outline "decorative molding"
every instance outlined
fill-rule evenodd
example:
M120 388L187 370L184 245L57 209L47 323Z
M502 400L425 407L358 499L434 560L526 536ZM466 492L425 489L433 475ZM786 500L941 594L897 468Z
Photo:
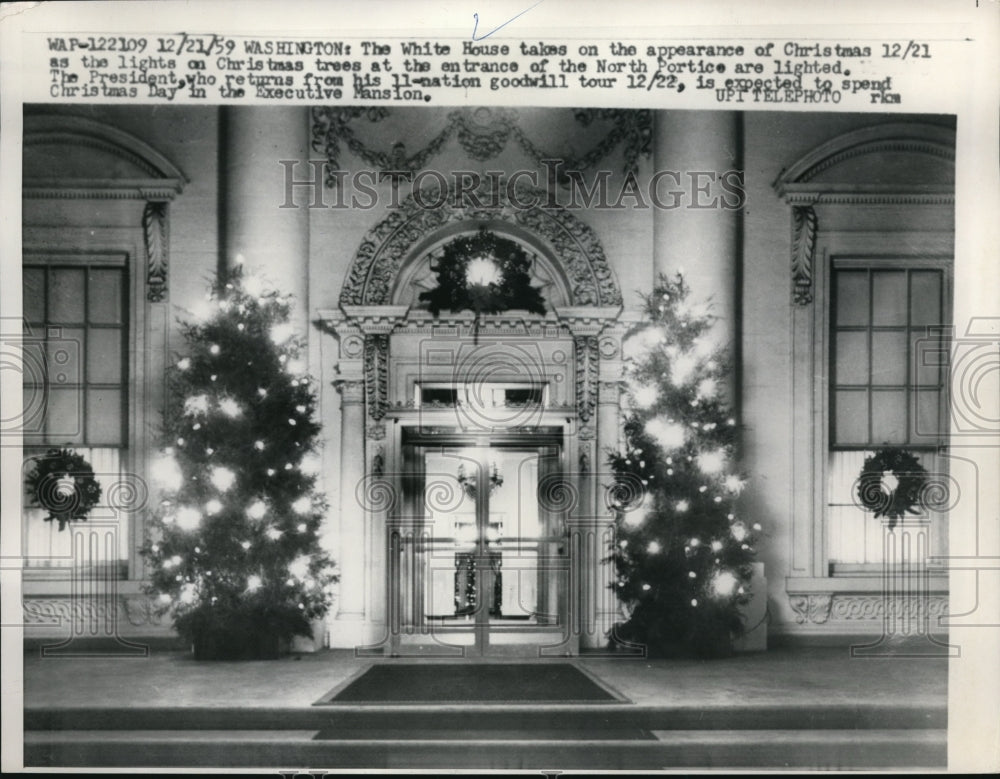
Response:
M779 196L785 198L790 184L800 184L811 181L819 174L851 158L888 151L924 155L950 162L955 160L955 134L953 130L935 125L908 122L879 124L845 133L815 148L803 156L781 174L774 184ZM816 189L827 190L827 186L819 185Z
M785 202L790 205L951 205L955 202L954 188L949 186L925 185L898 186L828 185L821 190L817 184L806 183L802 184L788 184L785 188Z
M479 162L489 161L500 155L511 140L539 165L544 160L559 159L563 164L556 180L565 186L569 180L565 170L586 170L602 160L619 145L623 145L624 175L637 175L640 157L650 157L653 119L651 110L597 109L577 109L572 113L579 124L586 126L602 120L613 125L608 133L589 151L578 157L540 149L520 128L518 111L506 108L459 108L446 114L444 127L419 150L410 153L402 142L396 142L388 153L367 146L351 126L352 122L365 117L371 124L381 122L391 114L388 108L314 107L312 111L312 149L326 156L327 166L326 185L331 188L337 184L336 171L340 170L341 143L366 163L382 172L415 173L425 168L431 159L440 153L449 140L455 138L468 156Z
M353 325L366 335L389 335L401 321L405 319L409 308L405 306L367 305L342 305L341 307L349 323Z
M829 618L832 599L830 594L817 594L797 595L789 595L789 603L796 616L796 622L802 624L806 622L817 624L825 624Z
M603 307L557 307L555 312L561 324L565 327L575 336L597 336L607 327L615 322L622 310L622 306L605 306Z
M183 172L166 157L135 136L108 124L78 116L59 114L40 114L24 116L23 143L25 148L40 145L57 145L76 146L98 149L131 163L151 179L174 179L180 187L188 181Z
M578 439L581 441L591 441L596 439L596 428L592 425L583 425L579 427L578 434Z
M365 397L365 382L361 380L347 379L334 380L333 384L341 395L343 405L356 405L364 403Z
M834 621L881 621L889 616L914 620L936 618L949 614L949 599L947 594L936 594L887 597L881 594L829 593L789 594L789 603L796 616L796 623L824 624Z
M799 305L807 305L813 301L812 287L817 228L817 217L814 209L811 205L792 206L793 233L792 242L792 292L795 303Z
M151 201L144 206L142 221L147 261L147 299L151 302L161 302L167 297L168 279L167 203Z
M900 617L913 620L944 616L949 612L949 600L947 596L916 596L889 598L879 595L855 595L851 596L834 596L830 618L840 620L881 620L887 616Z
M515 238L521 231L548 245L549 258L567 281L570 301L573 306L622 306L622 295L599 240L593 230L567 209L536 206L523 208L509 202L507 188L491 193L480 187L485 206L473 208L467 202L455 203L454 190L449 189L448 206L432 209L422 208L411 193L400 205L366 234L347 273L340 297L341 306L380 306L390 303L401 271L408 263L421 256L431 242L427 237L449 232L455 234L474 231L485 225L496 232L503 233L505 227ZM531 202L545 203L544 192L524 188L522 195L534 194Z
M594 415L597 403L597 385L599 366L599 359L598 340L596 335L573 336L576 356L576 403L578 418L583 423L587 423Z
M105 179L39 179L25 181L21 196L26 199L70 199L143 200L157 201L172 200L182 189L181 184L155 180Z
M159 627L164 625L163 615L151 600L144 596L118 596L113 599L103 596L85 598L73 597L26 597L22 603L22 613L25 627L36 626L61 627L75 623L89 625L127 624L136 627L152 626Z
M389 338L388 334L365 334L364 339L364 367L368 414L371 419L380 420L384 417L388 404Z
M366 430L366 439L374 441L381 441L385 439L386 435L386 428L384 422L378 422L367 425Z

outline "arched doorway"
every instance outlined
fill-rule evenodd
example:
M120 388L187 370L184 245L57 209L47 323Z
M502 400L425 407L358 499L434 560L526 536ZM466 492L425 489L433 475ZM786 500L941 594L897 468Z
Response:
M476 656L500 654L573 655L580 646L602 646L610 614L601 558L610 520L595 472L603 449L618 445L621 294L595 234L571 213L562 209L517 209L500 193L493 208L470 208L460 203L432 211L419 208L411 198L367 234L347 275L338 310L322 314L338 340L342 418L341 549L357 543L364 551L356 573L367 580L365 597L341 603L338 618L362 621L371 651L424 656ZM436 285L435 264L451 241L486 229L529 257L527 275L544 302L543 312L506 307L497 313L428 310L420 295Z

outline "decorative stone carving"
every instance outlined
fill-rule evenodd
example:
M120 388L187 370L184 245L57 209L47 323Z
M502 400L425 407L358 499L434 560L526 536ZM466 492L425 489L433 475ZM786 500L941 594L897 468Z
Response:
M580 441L591 441L596 439L596 428L592 425L581 425L578 432L578 437Z
M812 205L792 206L793 235L792 246L792 265L793 299L799 305L805 305L813 301L812 288L814 257L817 228L817 215Z
M27 598L22 602L22 613L25 626L41 626L58 627L75 623L89 625L99 625L102 629L107 626L125 622L134 627L154 626L158 627L164 624L164 619L158 608L146 596L118 596L114 600L101 596L89 598L57 597Z
M166 297L168 265L167 252L167 202L147 202L143 210L142 221L147 261L147 299L152 302L160 302Z
M579 455L579 469L581 474L589 474L591 469L590 454L586 451L581 451Z
M365 382L360 380L337 380L332 383L340 393L342 398L342 404L347 405L364 403L365 386Z
M796 621L800 624L807 622L818 624L825 624L829 618L832 598L830 594L798 594L789 596L789 601L792 609L796 615Z
M576 353L576 400L578 419L585 424L593 417L597 403L597 383L599 364L598 342L596 336L575 336L574 341Z
M537 163L558 158L563 164L556 178L562 184L569 182L564 170L585 170L598 163L619 145L623 145L624 174L637 175L639 158L651 156L652 114L651 110L599 109L579 109L574 112L575 120L586 127L599 119L610 123L613 127L592 149L578 157L539 148L521 129L517 111L506 108L460 108L447 113L443 128L420 149L410 154L402 142L397 142L388 153L369 147L351 126L352 121L363 118L375 124L389 116L389 108L315 107L312 112L312 148L327 157L327 186L335 186L340 165L341 142L365 162L383 172L414 173L425 168L431 159L439 153L450 139L455 138L469 157L480 162L496 159L512 140Z
M384 423L380 421L370 424L366 428L366 439L374 441L380 441L385 439L386 435L386 428Z
M365 382L369 417L375 420L379 420L383 418L388 407L388 368L389 336L383 334L365 335L365 355L364 360Z
M848 595L833 597L832 618L840 620L880 620L888 616L900 617L912 620L928 619L948 614L948 596L918 596L887 598L880 595Z
M449 190L449 206L433 209L422 208L411 195L366 234L347 273L340 300L342 308L358 305L376 306L390 303L398 274L429 234L435 233L452 224L468 224L470 231L486 222L496 231L505 222L525 229L550 246L555 261L569 282L571 303L575 306L621 306L621 294L596 234L570 211L562 208L543 208L545 193L539 190L526 190L518 196L526 201L529 196L540 205L524 208L509 202L506 186L493 193L482 187L478 193L485 205L473 208L468 202L455 203L454 191Z
M921 596L905 596L887 597L879 594L833 593L790 594L789 601L799 623L825 624L829 621L879 621L888 617L905 618L913 621L939 617L948 614L948 595L936 594Z

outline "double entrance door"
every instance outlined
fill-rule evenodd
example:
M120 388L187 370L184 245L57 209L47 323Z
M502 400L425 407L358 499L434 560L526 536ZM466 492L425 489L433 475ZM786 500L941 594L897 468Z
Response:
M541 434L421 437L416 434L404 437L404 484L402 510L390 526L390 629L394 653L433 656L545 655L575 653L568 626L570 562L563 508L566 500L559 436Z

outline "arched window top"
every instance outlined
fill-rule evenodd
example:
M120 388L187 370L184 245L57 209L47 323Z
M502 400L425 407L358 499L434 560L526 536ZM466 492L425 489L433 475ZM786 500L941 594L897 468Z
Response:
M187 179L183 172L166 157L139 138L112 126L83 117L49 114L25 116L24 121L24 195L31 197L59 197L70 191L79 196L168 200L181 192Z
M926 200L944 202L953 198L954 181L955 134L952 129L933 124L892 122L872 126L845 133L811 150L782 172L773 185L779 195L789 202L889 202Z

